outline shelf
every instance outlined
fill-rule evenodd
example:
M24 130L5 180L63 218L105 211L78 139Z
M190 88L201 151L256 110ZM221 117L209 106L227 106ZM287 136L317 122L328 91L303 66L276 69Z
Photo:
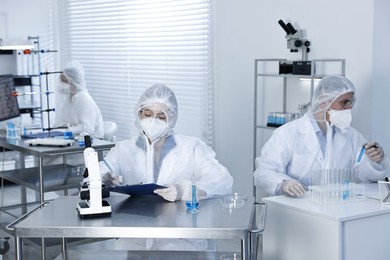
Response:
M256 128L265 129L274 130L278 128L279 127L274 127L262 125L256 125Z
M43 185L44 187L44 192L64 190L68 189L77 188L81 187L80 183L83 179L83 173L79 174L74 174L72 170L75 166L61 164L57 165L49 165L43 167L44 177ZM39 192L39 171L38 167L33 167L29 168L4 171L0 171L0 177L8 181L21 185Z

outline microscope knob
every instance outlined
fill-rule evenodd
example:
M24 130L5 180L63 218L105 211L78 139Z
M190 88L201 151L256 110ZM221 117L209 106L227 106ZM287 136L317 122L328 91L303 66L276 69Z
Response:
M295 47L301 47L302 45L302 41L300 40L296 40L294 43Z

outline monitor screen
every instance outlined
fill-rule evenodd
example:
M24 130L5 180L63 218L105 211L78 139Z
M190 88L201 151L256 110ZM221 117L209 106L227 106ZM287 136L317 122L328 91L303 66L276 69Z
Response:
M19 106L18 104L17 97L12 95L12 94L15 90L15 88L14 83L12 75L0 75L0 121L2 121L21 116L20 115Z

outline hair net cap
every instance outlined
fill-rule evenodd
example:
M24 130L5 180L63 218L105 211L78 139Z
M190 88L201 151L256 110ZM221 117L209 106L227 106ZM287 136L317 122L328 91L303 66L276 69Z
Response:
M168 123L171 129L175 126L178 116L178 107L176 97L174 93L171 89L166 86L162 84L155 84L144 91L141 96L136 106L136 117L138 118L139 114L138 113L140 108L150 105L156 105L160 107L164 111L168 117Z
M355 92L355 88L352 82L345 77L340 75L327 75L321 79L316 88L314 93L313 98L311 109L313 113L315 119L319 122L326 122L326 112L337 98L347 93Z
M84 69L80 62L76 61L77 60L73 60L68 62L66 66L63 70L63 74L71 85L72 83L76 88L76 92L86 90L86 86L85 81L84 79L85 75Z

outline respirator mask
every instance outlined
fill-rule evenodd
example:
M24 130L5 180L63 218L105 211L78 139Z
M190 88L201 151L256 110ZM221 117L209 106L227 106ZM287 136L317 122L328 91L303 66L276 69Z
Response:
M331 124L341 129L345 129L345 128L349 127L352 120L352 110L350 109L345 109L343 110L329 110L329 119Z
M143 118L142 119L140 114L139 116L139 122L142 129L145 134L149 139L152 142L166 135L169 131L168 117L164 111L159 112L157 115L153 112L151 110L146 114L150 113L150 115L145 115L147 116ZM162 117L165 119L163 120L158 117ZM142 111L143 107L138 111ZM161 114L160 116L158 115Z
M71 85L68 83L62 82L64 81L59 81L57 88L58 93L63 94L68 94L70 93L70 89Z

